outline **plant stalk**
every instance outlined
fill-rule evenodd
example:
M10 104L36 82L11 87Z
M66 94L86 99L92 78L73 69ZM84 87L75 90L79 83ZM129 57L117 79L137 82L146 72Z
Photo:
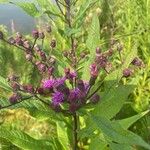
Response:
M73 139L74 137L73 143L74 141L73 145L74 143L73 148L73 150L77 150L77 149L78 145L77 147L78 143L77 134L78 123L77 119L78 121L77 116L77 115L78 114L74 113L73 118Z

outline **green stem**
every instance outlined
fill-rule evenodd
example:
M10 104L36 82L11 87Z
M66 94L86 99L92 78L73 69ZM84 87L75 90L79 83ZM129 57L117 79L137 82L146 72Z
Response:
M73 150L77 150L78 141L77 136L77 130L78 126L77 115L78 114L74 113L73 118L73 126L74 124L73 129L73 135L74 139L73 142L74 140Z

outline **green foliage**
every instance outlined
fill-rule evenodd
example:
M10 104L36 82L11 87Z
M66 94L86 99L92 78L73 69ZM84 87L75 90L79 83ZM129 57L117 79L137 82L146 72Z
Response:
M109 140L122 144L137 145L142 146L148 149L150 149L150 146L145 142L141 139L142 138L133 133L129 131L123 129L119 124L113 125L110 121L105 118L98 116L94 116L92 115L91 117L97 126L99 131L103 132L104 134L108 139Z
M25 133L19 130L15 129L9 129L2 126L0 128L0 137L4 138L11 142L18 147L25 149L34 150L36 148L38 150L42 149L42 148L46 149L50 148L53 149L52 144L50 141L37 140L31 137Z

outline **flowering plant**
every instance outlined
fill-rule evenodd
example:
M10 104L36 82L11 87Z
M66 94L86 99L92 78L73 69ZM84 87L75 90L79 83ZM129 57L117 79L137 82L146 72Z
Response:
M44 140L39 139L37 140L26 135L25 137L29 143L30 141L38 143L37 146L32 146L27 144L21 145L21 139L19 142L14 141L15 145L24 149L67 149L85 149L84 145L87 145L90 150L100 149L101 147L113 149L119 149L123 146L126 149L131 149L133 145L138 145L150 149L150 146L137 135L127 130L127 129L132 123L127 121L111 119L119 112L128 96L134 88L134 85L127 84L128 79L135 74L138 69L144 67L142 60L137 57L135 48L128 53L125 52L122 44L118 39L110 38L107 49L101 48L99 34L98 32L93 38L93 26L99 25L97 16L93 17L92 22L92 27L86 41L86 46L82 47L82 43L74 34L74 20L70 17L72 5L70 0L66 0L63 5L66 9L66 15L60 7L61 3L56 0L57 8L61 13L66 26L70 29L70 33L67 34L68 46L68 50L61 51L57 46L58 43L57 38L50 38L49 47L44 46L47 37L52 31L52 26L46 26L46 33L35 28L32 33L33 42L18 32L15 37L13 37L6 39L2 31L0 31L0 40L23 51L26 61L31 63L36 71L39 81L35 84L25 84L20 81L19 77L15 74L8 76L8 82L3 84L13 93L9 98L9 104L0 106L1 110L6 108L13 107L17 105L24 106L30 110L34 111L34 109L39 113L44 112L44 116L51 116L57 126L58 134L58 138L53 138ZM12 143L14 138L9 139L9 137L6 133L5 138L10 140ZM75 22L77 26L80 24L78 17ZM3 128L0 131L4 134ZM95 148L95 143L99 147ZM97 9L98 14L101 12ZM80 50L83 48L87 48L84 50Z

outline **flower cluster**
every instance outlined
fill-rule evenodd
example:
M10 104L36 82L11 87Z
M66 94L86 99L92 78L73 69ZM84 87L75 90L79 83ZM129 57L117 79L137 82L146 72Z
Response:
M17 103L17 102L21 101L22 97L22 93L29 94L37 98L39 95L42 99L45 97L49 97L49 101L48 106L55 110L57 112L63 112L64 110L72 114L85 105L89 104L95 104L99 102L101 98L97 93L97 91L90 93L90 89L94 86L99 74L102 72L106 76L113 70L113 66L111 57L114 55L116 50L118 51L121 59L121 55L122 49L123 51L123 46L115 41L111 41L111 47L107 51L103 51L100 47L96 47L95 58L89 68L90 74L90 80L86 81L82 80L77 71L76 68L79 62L88 56L89 52L85 51L81 52L79 58L76 55L74 50L71 50L77 48L77 43L73 43L72 49L68 51L63 51L63 56L71 62L70 66L74 69L68 68L64 68L64 75L60 77L61 76L55 76L55 72L57 71L55 66L56 62L54 55L48 55L43 49L43 48L36 44L37 40L44 40L46 36L43 32L37 30L33 30L32 35L33 39L34 39L33 43L24 37L18 32L15 37L12 37L7 40L4 37L3 33L0 30L0 40L1 40L17 47L24 51L26 60L34 65L37 69L42 79L40 82L40 86L36 87L30 84L25 85L19 83L19 77L12 75L8 77L9 83L13 90L13 94L10 96L9 100L11 104ZM122 73L125 78L129 77L133 74L133 70L130 68L125 68ZM131 64L138 67L143 67L143 61L136 57ZM55 50L57 44L55 39L50 40L50 49ZM47 27L47 32L51 34L51 27ZM116 49L114 49L114 45L118 45ZM123 63L122 60L119 61Z

